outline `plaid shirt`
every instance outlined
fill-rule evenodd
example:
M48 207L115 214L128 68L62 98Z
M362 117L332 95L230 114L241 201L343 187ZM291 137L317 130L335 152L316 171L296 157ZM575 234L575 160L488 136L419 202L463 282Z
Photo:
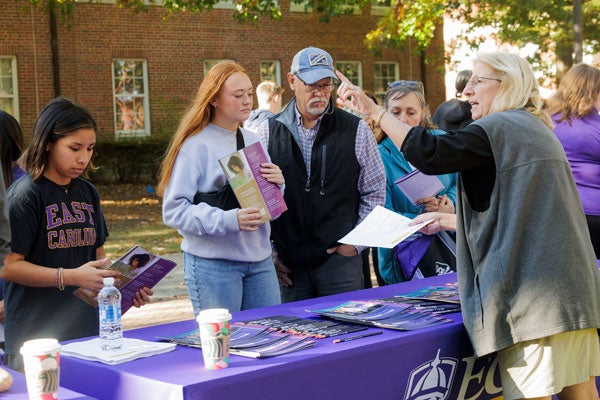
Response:
M386 194L386 178L385 171L374 136L369 126L365 121L361 120L357 128L355 146L356 157L360 167L357 189L360 195L359 213L358 224L378 205L384 206ZM312 128L307 129L302 126L302 117L297 108L295 108L297 132L292 133L298 144L302 153L308 177L311 173L311 165L312 147L320 126L323 116L318 119ZM258 128L258 133L264 146L268 149L269 135L268 123L264 123ZM355 246L359 254L366 247L360 246Z

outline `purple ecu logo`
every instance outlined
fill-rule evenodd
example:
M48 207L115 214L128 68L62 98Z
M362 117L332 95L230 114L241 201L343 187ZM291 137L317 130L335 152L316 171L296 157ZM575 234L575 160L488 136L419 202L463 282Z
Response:
M311 67L316 66L329 66L329 65L326 54L321 52L317 52L319 53L315 53L309 54L309 64Z
M446 400L454 378L457 360L453 358L440 358L440 352L439 348L435 359L425 363L412 370L409 377L409 381L405 395L404 400Z

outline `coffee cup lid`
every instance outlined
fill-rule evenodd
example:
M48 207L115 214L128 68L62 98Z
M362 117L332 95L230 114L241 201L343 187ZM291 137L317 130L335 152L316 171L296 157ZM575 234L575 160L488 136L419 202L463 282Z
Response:
M26 341L20 349L20 353L23 355L31 355L51 353L60 350L61 346L57 339L49 338L45 338L41 339L37 339Z
M227 321L231 320L232 316L227 309L221 308L216 308L214 309L209 309L201 310L197 317L197 322L220 322Z

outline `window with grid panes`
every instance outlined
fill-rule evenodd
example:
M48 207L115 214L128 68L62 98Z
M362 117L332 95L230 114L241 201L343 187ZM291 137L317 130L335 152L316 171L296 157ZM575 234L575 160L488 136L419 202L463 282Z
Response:
M362 77L362 66L361 62L357 61L335 61L335 68L340 71L355 85L361 87L363 86Z
M399 68L398 63L392 62L376 62L374 65L374 93L382 105L388 88L387 84L394 81L398 80L399 72Z
M279 85L281 85L281 81L280 62L276 60L264 60L260 62L260 81L262 82L267 80L276 82Z
M147 95L148 91L147 83L147 67L146 60L140 59L117 59L113 61L113 82L115 125L116 138L121 137L146 136L150 135L149 100Z
M0 56L0 110L5 111L15 117L15 119L19 120L18 90L17 73L17 62L15 56Z

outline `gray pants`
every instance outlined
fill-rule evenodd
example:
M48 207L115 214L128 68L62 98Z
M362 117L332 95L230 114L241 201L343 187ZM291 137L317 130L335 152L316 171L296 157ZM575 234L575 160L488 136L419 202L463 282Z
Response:
M315 269L309 271L301 268L296 270L289 276L293 283L289 287L280 286L282 299L284 303L341 293L364 289L364 283L362 267L362 258L360 254L352 257L346 257L334 252L322 265Z

